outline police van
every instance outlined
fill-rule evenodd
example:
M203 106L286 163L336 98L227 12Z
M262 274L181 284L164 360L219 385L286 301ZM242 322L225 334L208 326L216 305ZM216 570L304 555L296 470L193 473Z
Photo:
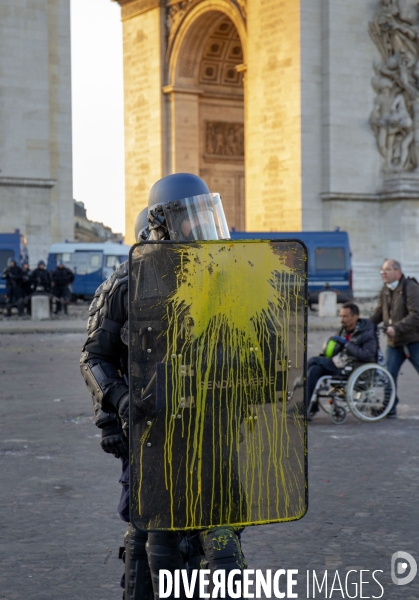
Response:
M337 302L344 302L353 299L351 253L348 233L343 231L297 232L250 232L230 231L231 238L235 240L244 239L295 239L300 240L306 245L308 253L308 281L309 303L317 303L319 291L327 289L337 292Z
M4 303L6 300L6 280L1 278L3 272L7 265L9 259L14 259L19 267L23 261L28 261L28 255L26 237L17 229L14 233L0 233L0 303Z
M47 268L52 272L60 262L73 271L75 278L72 284L72 300L81 299L91 299L99 285L109 277L128 257L130 246L119 243L93 243L67 242L50 245Z

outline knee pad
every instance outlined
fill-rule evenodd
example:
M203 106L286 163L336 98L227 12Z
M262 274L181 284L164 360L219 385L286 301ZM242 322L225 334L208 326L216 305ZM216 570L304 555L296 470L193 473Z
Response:
M148 533L144 531L137 531L130 522L124 539L125 543L124 563L125 561L125 585L124 600L150 600L153 598L151 578L146 549L146 545Z
M235 529L231 527L220 527L215 529L203 531L200 535L201 542L205 557L203 564L203 568L208 568L212 571L219 569L223 569L227 571L238 569L242 570L247 567L241 547L240 538Z

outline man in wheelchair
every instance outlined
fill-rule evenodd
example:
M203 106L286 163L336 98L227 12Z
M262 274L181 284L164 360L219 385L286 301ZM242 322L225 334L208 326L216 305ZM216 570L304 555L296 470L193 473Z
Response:
M341 328L338 335L331 337L324 345L322 355L309 359L307 371L307 400L309 404L319 379L325 375L339 376L343 374L347 374L361 364L366 363L377 362L378 338L375 325L370 320L359 317L359 307L352 302L343 303L340 313ZM307 420L311 421L313 417L319 410L318 400L308 405ZM348 367L352 367L349 372Z

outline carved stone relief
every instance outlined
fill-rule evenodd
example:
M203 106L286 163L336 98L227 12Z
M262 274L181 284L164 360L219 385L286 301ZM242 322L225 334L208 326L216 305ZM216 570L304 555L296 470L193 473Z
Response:
M240 123L219 122L207 121L205 129L205 152L207 156L239 158L243 159L244 155L244 125Z
M375 75L372 80L372 85L376 93L373 110L370 117L370 123L376 138L378 149L384 160L384 170L389 173L419 171L419 19L418 8L419 0L381 0L376 16L369 26L371 36L381 55L381 62L374 65Z

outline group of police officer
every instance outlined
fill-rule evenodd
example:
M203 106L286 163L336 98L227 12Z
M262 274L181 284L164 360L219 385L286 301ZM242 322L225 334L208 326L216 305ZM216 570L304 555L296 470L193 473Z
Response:
M165 569L206 568L213 572L220 568L228 573L234 570L241 572L245 567L245 560L241 549L240 536L241 530L227 524L211 528L189 529L185 531L151 527L142 529L130 522L130 499L129 446L127 435L130 412L128 377L129 315L128 262L125 262L97 291L89 309L88 337L82 349L81 371L92 397L96 425L101 429L101 449L120 459L122 464L122 493L118 509L121 519L129 523L121 556L125 562L125 572L120 585L125 588L123 598L131 600L159 598L159 569ZM216 202L205 182L196 175L181 173L168 176L156 182L150 191L147 208L138 217L135 226L136 241L147 240L156 242L167 240L176 241L213 240L230 238L220 200ZM144 257L139 285L152 287L159 276L156 271L155 253L157 245L151 244ZM147 391L155 380L156 363L164 357L151 355L145 359L142 388ZM144 328L147 336L153 336L164 316L162 309L158 312L141 315L150 326ZM152 406L145 401L137 409L146 429L152 424L153 414ZM145 352L152 352L151 346L158 347L156 337ZM153 513L153 502L148 502L147 510ZM155 443L164 445L165 439L157 439ZM151 480L147 489L153 489ZM171 267L166 265L169 276Z
M12 307L17 307L19 316L23 316L25 307L28 314L31 314L31 297L35 294L46 294L51 295L56 298L56 313L60 313L63 307L65 314L67 314L67 306L70 300L71 294L69 287L74 280L74 276L73 272L61 263L51 272L46 269L46 265L44 261L39 261L36 269L30 271L28 262L23 261L21 268L13 258L9 258L6 268L3 270L2 277L6 282L6 316L11 316Z

